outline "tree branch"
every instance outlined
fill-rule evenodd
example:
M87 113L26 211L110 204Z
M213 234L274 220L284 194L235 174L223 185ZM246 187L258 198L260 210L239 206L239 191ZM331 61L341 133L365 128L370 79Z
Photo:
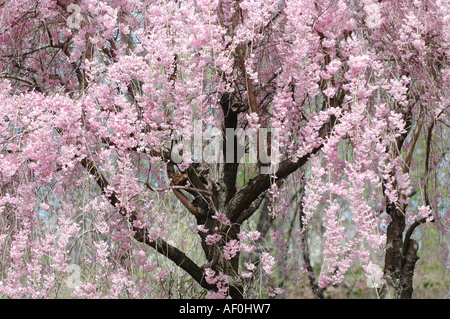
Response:
M178 266L184 270L204 288L210 290L218 288L207 283L204 279L205 275L204 270L177 248L169 244L162 239L159 238L155 241L150 241L148 234L148 230L144 228L138 228L133 225L133 221L137 219L136 213L132 211L129 220L132 225L135 232L134 237L138 242L144 243L151 247L172 261ZM107 198L112 206L116 207L120 207L120 201L115 192L109 194L107 188L108 190L109 183L103 175L97 168L92 160L85 158L80 162L94 178L97 184L100 188L102 192ZM120 209L120 214L125 217L127 213L124 209Z
M222 109L224 117L223 136L223 148L224 154L228 153L232 150L227 150L227 138L229 138L226 133L226 129L236 129L238 121L238 113L240 112L240 108L234 106L233 96L227 93L224 93L221 98L220 102ZM232 162L225 161L223 172L223 179L226 189L226 201L229 201L236 192L236 183L237 173L239 166L239 161L237 158L237 138L235 134L233 137L233 150L234 157Z
M175 173L174 164L170 159L167 163L167 171L168 177L171 181L171 183L177 186L184 186L189 177L187 174ZM173 192L179 201L187 208L190 213L196 217L198 217L199 213L197 208L179 189L173 188Z
M235 194L226 207L227 215L230 220L237 220L240 214L251 205L251 203L255 200L266 190L270 188L274 179L277 180L285 178L294 172L305 164L310 156L318 152L323 146L323 144L315 148L308 154L302 157L296 163L290 160L286 160L280 163L278 171L273 176L269 174L261 174L249 181L246 186Z
M169 244L164 240L159 238L155 241L150 241L145 231L146 230L140 230L136 231L135 238L138 241L144 243L153 248L173 262L179 267L184 270L198 283L204 288L208 290L215 290L218 288L214 285L208 284L205 279L205 273L203 268L199 266L193 261L184 253L177 248Z

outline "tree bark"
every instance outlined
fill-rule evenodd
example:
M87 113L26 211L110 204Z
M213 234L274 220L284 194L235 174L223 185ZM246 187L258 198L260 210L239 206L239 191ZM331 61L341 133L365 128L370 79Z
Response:
M419 258L417 255L418 245L416 241L410 238L415 228L426 220L426 219L413 223L406 233L404 240L403 235L405 228L405 221L404 208L398 208L393 204L387 205L387 213L391 216L392 220L388 226L387 231L387 241L385 259L385 269L384 273L385 285L381 288L380 297L384 299L411 299L413 292L413 280L415 265Z
M386 210L391 217L391 221L388 226L387 231L387 235L385 259L385 267L384 278L386 282L379 297L389 299L397 299L399 295L400 282L402 277L402 264L403 232L405 228L405 217L395 206L395 204L388 204Z

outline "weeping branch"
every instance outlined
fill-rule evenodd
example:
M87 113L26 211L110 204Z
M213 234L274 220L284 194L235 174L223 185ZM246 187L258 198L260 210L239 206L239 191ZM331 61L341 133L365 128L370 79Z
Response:
M133 223L137 218L136 212L131 212L128 216L128 212L122 206L119 210L120 214L125 217L129 216L129 221L133 226L134 232L135 230L134 239L153 248L158 252L166 257L188 273L188 274L204 288L210 290L218 289L216 287L205 282L205 274L203 269L181 251L175 247L169 244L164 240L159 238L154 241L151 241L148 235L148 230L144 228L138 228L134 226ZM85 157L81 162L82 165L94 179L97 184L100 188L102 193L108 200L112 206L119 208L121 203L116 192L108 192L109 183L102 173L98 169L93 161Z

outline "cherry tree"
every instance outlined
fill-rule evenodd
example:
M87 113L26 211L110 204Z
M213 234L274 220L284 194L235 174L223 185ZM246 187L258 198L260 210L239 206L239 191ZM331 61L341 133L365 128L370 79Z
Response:
M155 255L174 263L212 297L247 297L245 282L260 272L274 276L278 265L290 257L282 229L272 232L272 239L278 246L278 256L261 244L260 233L248 223L266 209L271 218L285 223L295 204L301 225L292 232L298 245L304 244L307 231L318 221L323 229L323 263L319 274L306 267L316 297L326 286L341 283L353 264L361 263L368 281L383 298L411 298L419 245L412 237L421 224L432 222L443 236L443 255L447 254L448 208L445 203L446 172L450 70L450 5L448 1L406 0L263 0L165 0L157 1L143 0L8 0L0 2L0 128L0 294L10 297L56 298L67 288L76 297L143 297L151 293L151 279L164 280L168 275L163 266L149 257ZM180 249L186 238L176 238L182 226L201 252ZM89 274L73 279L73 267L89 268ZM240 137L241 132L254 132L255 143ZM301 197L297 204L291 199L301 185ZM273 287L276 295L281 287Z

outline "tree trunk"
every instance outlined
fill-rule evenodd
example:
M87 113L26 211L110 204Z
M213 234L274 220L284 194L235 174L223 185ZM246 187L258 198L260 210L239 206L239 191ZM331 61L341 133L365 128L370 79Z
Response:
M391 216L392 220L388 226L387 231L387 237L385 261L385 269L384 273L385 285L381 288L380 297L384 299L411 299L413 291L413 283L414 269L418 258L417 254L418 246L417 242L413 240L403 240L403 233L405 229L405 217L403 213L404 208L398 208L393 204L387 205L387 213Z
M238 240L238 235L240 231L240 224L236 223L229 225L224 225L212 217L214 214L213 210L206 213L201 213L202 216L207 216L206 219L201 218L197 219L197 224L202 225L209 230L205 233L199 232L202 247L207 260L207 262L203 267L204 269L209 268L215 271L217 274L222 273L228 277L229 294L232 299L243 299L243 288L242 279L239 274L239 253L230 259L226 259L223 252L223 248L230 240ZM212 245L208 244L206 240L208 235L213 235L216 234L223 236L220 241Z

